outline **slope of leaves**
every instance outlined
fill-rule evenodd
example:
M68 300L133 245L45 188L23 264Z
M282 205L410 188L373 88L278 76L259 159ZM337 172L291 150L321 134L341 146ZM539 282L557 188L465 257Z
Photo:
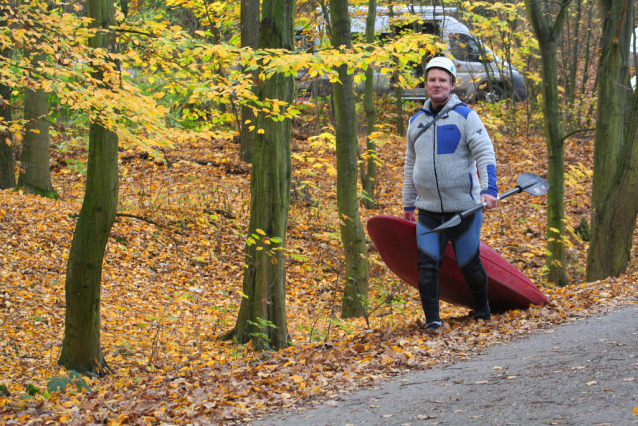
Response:
M56 366L63 336L65 268L76 219L82 201L85 178L73 161L85 158L85 148L78 146L68 152L56 151L52 160L53 183L63 199L55 201L8 191L0 191L0 237L4 243L0 256L0 384L6 385L12 396L0 396L0 422L7 424L86 423L136 424L183 423L198 421L245 422L271 411L319 401L334 403L342 392L376 384L406 371L466 359L490 345L498 344L624 303L637 303L635 249L630 268L632 275L583 285L587 245L575 231L570 235L569 278L572 285L564 289L542 288L551 300L548 306L498 313L490 323L474 323L465 309L443 304L444 332L433 337L422 333L422 315L417 293L386 269L371 246L371 312L368 321L339 319L343 266L337 225L334 151L329 128L318 137L309 137L310 121L296 123L293 144L294 162L292 200L287 241L287 306L289 331L296 346L276 353L254 353L251 348L218 341L216 337L233 326L241 299L241 286L248 219L250 167L236 160L239 147L234 141L195 142L166 153L166 163L143 152L130 149L120 151L120 213L109 239L103 272L101 302L103 351L115 374L102 379L85 379L92 392L70 386L63 392L45 393L47 378L68 376ZM499 209L485 214L484 239L541 286L544 267L545 200L523 194L502 202ZM589 217L593 140L568 139L566 150L566 212L571 230ZM392 129L379 126L379 210L361 212L364 219L376 214L401 215L403 139L390 135ZM502 191L513 187L518 173L529 171L544 175L545 149L543 137L495 139L499 164L499 185ZM42 391L27 399L27 384L35 385ZM268 250L267 241L254 240Z

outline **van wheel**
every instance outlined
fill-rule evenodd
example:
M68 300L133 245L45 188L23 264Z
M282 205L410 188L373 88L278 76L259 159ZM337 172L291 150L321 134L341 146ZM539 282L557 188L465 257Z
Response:
M492 91L489 90L489 85L485 82L479 89L477 97L479 101L494 102L498 102L503 100L507 98L507 95L505 91L500 85L496 84L492 84Z

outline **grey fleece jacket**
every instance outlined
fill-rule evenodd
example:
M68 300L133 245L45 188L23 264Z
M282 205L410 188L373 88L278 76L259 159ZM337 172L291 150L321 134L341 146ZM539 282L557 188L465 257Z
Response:
M407 135L407 144L404 169L403 202L405 212L417 209L433 212L456 212L469 209L480 203L480 195L486 193L497 197L496 163L493 145L478 114L461 101L453 94L450 99L439 114L440 118L423 133L423 128L436 117L430 110L430 100L426 101L424 107L410 119Z

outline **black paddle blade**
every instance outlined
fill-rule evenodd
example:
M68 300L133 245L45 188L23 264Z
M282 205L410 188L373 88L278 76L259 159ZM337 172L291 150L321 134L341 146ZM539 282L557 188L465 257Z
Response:
M452 218L446 222L445 222L438 227L434 229L422 234L424 235L426 234L438 232L442 230L456 226L461 223L462 219L462 217L459 213Z
M522 173L517 179L517 185L522 189L520 190L535 196L542 195L548 192L550 188L550 186L547 181L539 176L532 173Z

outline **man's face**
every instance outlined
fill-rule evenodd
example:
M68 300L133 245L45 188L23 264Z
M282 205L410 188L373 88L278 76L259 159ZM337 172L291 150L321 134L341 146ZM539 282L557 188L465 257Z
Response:
M428 71L425 86L426 92L431 100L431 105L435 107L441 105L445 104L451 95L451 92L454 88L454 84L451 83L451 76L447 71L437 68L433 68Z

